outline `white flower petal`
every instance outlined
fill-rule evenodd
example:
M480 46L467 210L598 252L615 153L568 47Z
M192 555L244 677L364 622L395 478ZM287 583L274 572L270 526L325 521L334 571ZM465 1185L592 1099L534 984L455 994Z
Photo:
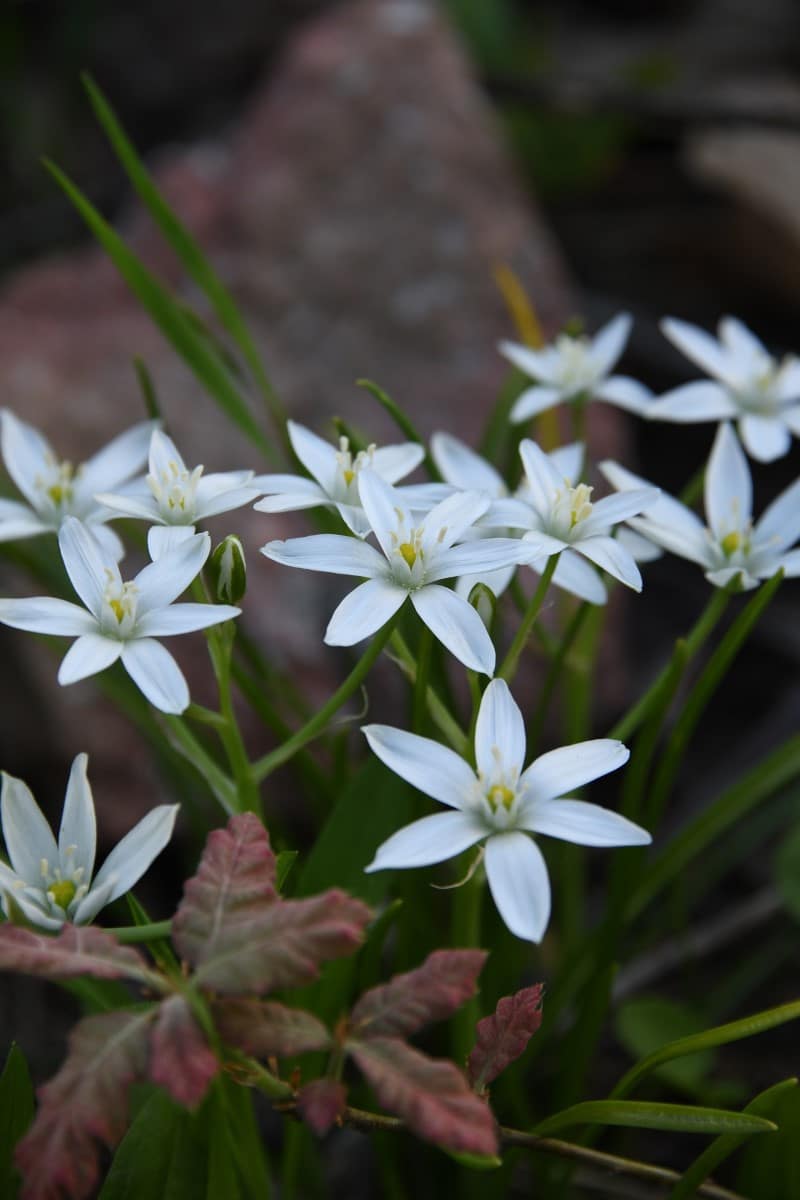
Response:
M486 836L486 826L473 814L452 811L444 813L438 813L421 819L400 830L379 847L372 862L364 869L368 872L385 869L427 866L444 861L461 853L475 844Z
M760 546L768 543L777 551L783 551L794 543L800 535L800 479L798 479L775 498L765 510L754 529L754 539Z
M624 410L640 416L649 416L654 400L653 392L643 384L627 376L612 376L611 378L601 381L595 390L594 395L595 399L611 403Z
M606 375L614 366L620 357L627 342L633 322L632 316L628 313L621 313L616 316L600 329L591 342L590 358L599 376Z
M576 442L558 448L549 453L548 457L555 470L562 479L568 481L573 485L581 478L585 453L585 445L581 442Z
M424 447L418 443L406 443L376 448L372 453L370 460L372 468L384 479L392 485L409 474L423 461L425 454Z
M289 437L296 456L303 466L329 496L335 487L338 462L336 449L304 426L289 420L287 426Z
M733 354L737 361L743 368L747 368L756 360L768 357L768 353L764 345L760 340L743 322L732 316L726 316L721 318L718 324L718 333L721 341Z
M95 881L90 890L77 904L73 903L74 911L70 912L70 919L76 925L87 924L93 921L94 917L110 902L112 892L116 881L114 876L108 876L99 887Z
M434 799L452 808L461 809L467 807L476 790L476 777L468 763L452 750L430 739L390 726L374 724L361 727L371 749L386 766L415 788Z
M658 560L664 554L662 549L643 535L628 527L622 527L617 531L616 536L621 545L628 551L637 563L646 563Z
M113 848L95 878L92 889L101 888L109 877L114 876L116 881L106 904L128 892L146 872L154 860L167 845L172 835L179 805L161 805L152 810Z
M431 453L442 476L447 482L464 491L472 490L485 491L496 497L504 496L507 490L501 476L493 466L459 439L447 433L437 432L431 437Z
M737 379L733 357L710 335L699 327L684 321L673 318L665 318L660 325L662 332L684 355L711 375L730 385L736 385Z
M542 532L538 530L532 530L524 534L522 541L530 549L530 558L520 560L539 569L537 565L540 561L560 552L567 548L568 544L561 539Z
M116 563L110 563L104 559L99 547L88 527L74 517L65 517L59 531L59 546L66 571L77 594L93 615L99 618L104 606L104 596L110 569L112 578L117 574Z
M564 391L557 387L536 385L523 391L514 403L509 414L509 420L515 424L520 424L560 403L564 397Z
M254 477L252 484L265 498L253 505L255 511L272 512L290 511L314 506L328 502L329 498L317 482L300 476L275 474L271 475L266 474Z
M705 507L709 526L716 538L720 540L733 530L744 530L751 519L752 509L752 483L747 461L731 425L725 422L718 427L705 475Z
M0 796L0 810L4 840L11 864L18 876L33 887L43 887L41 869L42 861L46 860L52 870L58 863L58 849L51 829L28 787L23 781L3 772Z
M608 573L633 590L641 592L642 584L641 575L635 561L629 551L618 541L611 537L591 536L575 543L574 548Z
M327 645L354 645L384 626L399 609L407 597L407 591L386 579L376 578L364 582L343 598L330 618L324 638Z
M710 566L716 561L708 533L703 527L692 531L672 525L647 519L633 518L630 523L634 530L657 545L673 553L704 566Z
M594 739L555 749L537 758L522 775L520 785L529 800L538 802L554 799L569 793L580 787L617 769L627 762L630 752L624 744L613 739Z
M363 578L385 575L388 571L386 560L374 547L357 538L335 534L318 534L281 541L271 541L261 548L261 552L267 557L282 564L309 570L314 570Z
M525 809L520 818L520 826L532 832L555 837L574 844L598 847L645 845L653 841L649 833L623 816L594 804L572 799L555 799L534 804Z
M757 587L760 581L758 577L752 575L742 566L734 566L708 571L704 574L707 580L717 587L726 587L738 578L738 588L744 591Z
M66 791L58 841L59 856L62 870L66 875L79 868L83 868L83 882L88 884L92 877L96 848L96 829L95 810L91 790L87 776L87 755L83 753L76 756L72 764Z
M369 521L363 509L358 505L337 503L335 507L347 527L359 538L366 538L371 532Z
M800 548L781 556L775 565L776 569L781 568L787 578L800 576Z
M471 605L452 591L438 584L431 584L410 593L411 600L420 618L431 630L436 638L461 662L470 669L492 676L496 659L494 646L479 615Z
M592 505L591 513L581 524L582 535L587 537L605 531L610 527L642 512L650 513L660 497L660 490L653 487L626 490L603 498Z
M536 380L547 380L550 376L550 367L553 357L549 347L537 350L518 343L507 341L502 341L497 345L500 354L525 374Z
M84 463L81 475L82 489L90 495L114 489L140 471L147 461L152 435L158 426L156 422L147 421L138 424L114 438L111 442Z
M509 567L527 560L528 556L524 550L520 539L504 538L488 538L463 543L451 547L437 557L433 565L425 574L426 583L432 583L444 579L454 578L467 574L479 574Z
M462 537L489 508L490 498L486 493L470 491L453 493L437 504L421 521L422 543L426 549L435 547L437 551L446 550Z
M97 630L97 622L91 614L76 604L56 598L46 597L25 598L0 600L0 623L22 630L59 636L80 636Z
M122 652L123 643L95 632L79 636L69 649L61 663L57 676L59 684L66 686L103 671L117 660Z
M151 522L155 521L162 522L163 518L158 503L152 495L137 495L110 493L103 492L95 494L95 500L118 515Z
M0 413L0 442L4 461L9 475L19 490L34 508L38 510L41 499L37 480L47 474L57 460L47 440L35 429L15 416L9 409L3 409Z
M149 473L158 479L164 476L170 476L175 468L180 475L187 471L186 465L173 440L160 429L155 429L151 436L149 451Z
M787 454L791 444L791 434L781 417L770 417L753 414L745 414L739 422L739 430L742 441L751 457L761 462L771 462Z
M148 700L161 711L179 715L187 708L190 700L187 684L174 658L160 643L149 638L143 638L124 644L121 655L124 667Z
M800 401L800 359L790 355L782 364L775 382L777 399L783 403L789 403Z
M573 550L567 549L561 552L552 580L555 585L592 604L603 605L607 600L607 590L601 578L591 565Z
M10 499L0 498L0 541L7 541L36 536L51 530L51 526L47 523L32 509L28 505Z
M556 466L532 439L523 439L519 447L521 457L530 494L530 501L542 517L549 513L556 495L566 482L559 474Z
M647 410L647 416L655 420L666 420L678 423L691 423L725 419L739 415L739 408L728 391L719 384L707 381L695 381L678 387L665 393L651 404Z
M489 781L499 773L520 773L523 767L526 747L525 727L521 712L504 680L496 679L490 682L483 695L479 709L475 729L475 753L478 772Z
M124 556L125 548L119 536L110 528L106 525L91 521L92 534L97 542L102 556L106 560L118 564Z
M133 582L137 590L137 610L142 615L148 610L168 605L184 592L198 574L207 560L211 547L210 537L206 532L179 538L178 544L163 552L157 560L147 565L135 578Z
M166 637L200 630L235 618L241 614L241 609L235 606L188 602L166 606L148 611L136 623L136 637Z
M666 493L660 491L655 502L645 510L645 517L661 525L670 526L677 532L683 532L688 539L696 541L699 536L704 537L705 527L697 515L683 504ZM599 469L612 486L621 492L652 487L650 483L610 460L599 463Z
M547 868L540 850L529 836L521 832L514 831L489 837L485 849L485 864L490 890L501 917L511 932L522 939L538 943L544 935L550 917L550 887Z
M56 916L45 910L44 901L37 903L35 898L21 890L9 889L9 893L15 905L19 907L24 917L32 924L38 927L54 932L62 928L66 919L65 915ZM3 907L6 912L6 899L3 895Z
M237 472L211 474L200 478L197 487L195 517L198 520L210 518L243 506L257 499L260 491L247 481L251 479L251 471L239 471ZM233 477L237 477L241 482L233 485Z
M148 553L154 563L178 548L183 543L188 541L195 536L195 525L165 525L157 524L151 526L147 534Z
M412 525L411 511L404 504L401 493L385 481L374 471L364 468L359 472L358 479L359 497L373 531L385 555L390 558L394 548L394 540L399 524L409 531Z

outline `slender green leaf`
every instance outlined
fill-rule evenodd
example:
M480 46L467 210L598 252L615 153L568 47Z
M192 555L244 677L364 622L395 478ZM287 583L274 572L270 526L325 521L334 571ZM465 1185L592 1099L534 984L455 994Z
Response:
M800 1194L800 1155L797 1150L800 1145L800 1088L785 1090L777 1101L771 1115L779 1127L778 1133L763 1142L759 1139L753 1139L744 1148L736 1181L737 1188L753 1200L795 1200Z
M279 893L283 891L283 886L298 857L298 851L292 850L285 850L280 852L276 856L275 868L276 878L276 887Z
M641 1058L659 1050L666 1040L673 1042L685 1037L703 1033L705 1023L701 1015L687 1006L662 997L638 996L621 1006L616 1015L616 1035L633 1057ZM654 1069L660 1080L694 1096L714 1065L714 1052L708 1048L691 1055L663 1063Z
M747 1038L762 1033L800 1017L800 1001L793 1001L711 1029L666 1044L644 1058L627 1072L612 1091L611 1098L618 1099L629 1094L638 1082L657 1067L674 1059Z
M697 1194L697 1189L721 1163L739 1148L748 1139L748 1135L723 1134L716 1138L690 1166L670 1193L667 1200L689 1200ZM764 1116L771 1116L777 1102L788 1092L796 1087L798 1079L790 1078L776 1084L762 1092L747 1105L743 1112ZM770 1150L774 1153L774 1143L770 1141Z
M686 1105L620 1100L583 1101L542 1121L534 1131L538 1136L548 1136L566 1127L583 1124L594 1124L702 1134L743 1134L771 1132L777 1128L773 1123L759 1116L720 1109Z
M285 434L286 415L268 378L253 340L232 298L202 250L159 191L140 159L104 95L89 75L85 73L82 78L93 109L132 185L191 277L210 300L221 323L241 351L281 433Z
M26 1059L19 1046L11 1045L0 1080L0 1195L8 1200L16 1200L19 1187L19 1176L13 1165L14 1148L31 1123L34 1113L34 1094Z
M76 208L112 260L122 276L160 330L184 359L203 385L226 413L267 457L274 458L273 449L256 422L226 368L206 337L202 336L183 308L140 261L71 180L53 163L45 161L46 167Z
M367 379L358 379L356 384L369 392L392 418L405 436L415 443L425 446L424 440L409 417L393 399L385 391L372 381ZM442 481L442 476L430 454L426 448L423 462L431 478L435 481Z

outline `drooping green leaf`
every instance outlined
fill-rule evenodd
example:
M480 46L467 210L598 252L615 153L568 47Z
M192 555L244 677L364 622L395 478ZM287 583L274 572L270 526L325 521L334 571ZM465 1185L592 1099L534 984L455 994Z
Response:
M549 1136L565 1128L585 1124L593 1124L703 1134L751 1134L774 1131L775 1125L764 1118L749 1114L707 1107L650 1102L619 1100L599 1100L582 1102L553 1115L539 1124L534 1131L538 1136Z
M788 1089L779 1097L770 1114L778 1126L778 1132L768 1139L754 1139L743 1149L741 1165L736 1178L736 1188L745 1195L760 1200L791 1200L800 1195L800 1155L797 1150L800 1143L800 1088Z
M696 1195L697 1189L720 1164L748 1140L748 1136L727 1134L715 1139L684 1173L678 1183L669 1194L668 1200L689 1200ZM796 1078L790 1078L772 1086L755 1097L743 1111L767 1117L772 1117L775 1109L787 1092L795 1088L798 1082ZM769 1153L774 1153L775 1138L768 1142Z
M654 997L637 997L621 1005L616 1016L616 1035L634 1059L639 1059L657 1051L667 1042L702 1033L705 1023L701 1015L686 1006L665 998ZM691 1055L663 1063L653 1071L664 1082L691 1095L695 1095L715 1063L712 1049L708 1048Z
M25 1056L16 1044L11 1046L0 1080L0 1196L15 1200L18 1194L20 1176L13 1165L14 1148L31 1123L34 1113L34 1093Z

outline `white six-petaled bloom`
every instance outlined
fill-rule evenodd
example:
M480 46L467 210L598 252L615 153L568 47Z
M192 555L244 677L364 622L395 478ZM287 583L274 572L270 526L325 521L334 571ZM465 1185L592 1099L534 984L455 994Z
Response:
M143 422L120 435L84 463L77 466L58 457L42 434L6 409L0 412L0 437L4 462L9 475L28 503L0 497L0 542L58 531L65 516L76 517L89 527L105 552L119 562L124 552L122 541L104 524L116 515L96 498L96 493L125 485L145 464L154 422Z
M93 799L86 773L87 754L79 754L72 763L57 842L26 783L3 772L0 805L4 840L11 866L0 860L0 886L3 910L8 917L16 905L30 923L55 932L66 922L82 924L90 923L101 909L131 889L170 840L179 806L158 806L149 813L114 847L95 877L96 827Z
M431 453L444 480L453 490L485 492L493 501L508 498L509 490L496 468L461 441L450 434L438 432L431 438ZM594 569L576 556L563 556L558 562L553 578L554 584L594 604L605 604L607 590ZM504 568L481 575L463 576L456 583L456 592L467 597L476 583L483 583L498 597L507 588L518 564L513 563ZM575 443L555 450L548 457L561 477L575 478L579 476L584 453L583 444ZM494 536L512 536L512 531L494 522L492 505L478 523L465 533L465 540ZM529 495L528 482L524 479L514 496L525 503ZM540 575L546 562L546 557L540 561L530 561L526 565Z
M535 384L521 393L511 410L510 418L513 423L520 423L560 403L574 401L579 398L604 400L640 415L647 410L653 395L644 385L629 377L610 374L620 357L627 341L632 323L631 315L623 313L616 316L592 338L562 334L550 345L538 350L507 341L500 343L499 352L521 371L535 380Z
M255 477L253 482L266 497L253 506L259 511L274 513L323 506L336 508L348 527L359 537L366 537L370 531L370 524L361 504L359 492L359 474L366 466L390 484L394 484L414 470L424 458L424 448L415 442L377 448L374 444L353 455L347 437L340 437L337 449L300 424L288 421L288 435L297 458L313 478L292 475L266 474Z
M610 739L598 739L556 749L539 757L524 770L526 744L523 717L504 680L490 682L481 701L475 731L476 771L455 752L427 738L387 726L373 724L362 729L373 751L389 768L413 786L453 810L417 820L382 843L367 871L438 864L482 842L489 888L504 922L514 935L537 943L543 937L550 915L550 887L545 861L531 834L543 834L582 845L606 847L648 844L652 840L647 832L624 817L596 805L563 796L569 792L622 766L630 755L623 743Z
M439 581L492 570L526 558L527 548L517 539L495 538L456 544L489 506L489 496L476 493L453 493L418 520L404 502L400 492L367 467L359 475L359 498L381 549L352 536L323 534L267 543L261 550L268 557L285 565L358 577L365 580L342 600L328 623L324 641L330 645L353 645L375 632L389 621L408 598L420 618L457 659L469 668L491 675L495 667L495 649L483 623L473 606Z
M800 549L789 549L800 536L800 478L783 491L767 508L757 523L752 520L752 481L747 461L731 425L725 422L718 429L705 474L705 505L707 524L681 502L662 493L654 504L645 506L641 516L630 519L630 524L643 535L665 549L702 566L709 581L717 586L724 587L739 575L742 589L750 589L782 569L788 577L800 575ZM605 462L599 468L622 496L630 489L640 489L647 482L615 463Z
M661 324L662 331L684 355L707 372L714 380L700 380L680 386L666 393L653 403L647 414L653 418L683 423L736 419L743 443L751 457L763 462L772 461L788 453L792 434L800 437L800 359L790 355L779 362L771 356L757 337L739 320L729 316L719 320L717 340L697 326L674 318L666 318Z
M240 615L239 607L194 603L173 603L199 573L211 550L208 533L194 534L145 568L131 581L125 583L114 560L104 558L94 538L76 518L67 517L62 524L58 538L65 569L84 607L58 598L40 597L0 600L0 623L28 631L77 638L62 661L58 675L59 684L67 685L103 670L120 658L130 676L153 706L167 713L182 713L189 704L188 686L173 656L155 639L202 629Z
M540 559L558 553L571 558L574 553L580 554L623 583L637 591L641 590L641 576L632 554L618 539L611 536L612 526L643 510L657 499L659 491L651 486L606 497L596 502L591 501L592 488L582 483L576 485L562 476L549 457L531 439L523 439L520 448L527 484L526 500L514 499L494 502L491 511L492 519L511 527L525 530L523 539Z
M138 483L127 488L124 494L102 493L96 499L114 511L112 515L142 519L152 523L148 535L148 548L154 560L194 533L197 522L245 505L261 493L253 484L253 471L243 470L203 475L202 464L189 470L172 440L160 430L154 430L149 445L149 474Z

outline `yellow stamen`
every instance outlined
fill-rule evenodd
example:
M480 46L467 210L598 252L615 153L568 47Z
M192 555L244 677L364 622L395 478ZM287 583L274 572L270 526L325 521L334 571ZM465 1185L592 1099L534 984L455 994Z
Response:
M123 603L120 599L112 598L108 600L109 606L113 611L118 623L122 623L126 615Z
M725 555L729 557L741 548L743 539L740 531L732 531L721 540L721 547Z
M403 542L398 547L398 551L406 562L409 568L413 568L417 557L417 551L412 543L408 542Z
M48 889L48 893L59 907L66 911L74 898L77 890L75 883L71 880L59 880L51 885Z
M501 805L509 811L513 802L515 793L510 789L503 785L495 785L489 790L487 798L492 809L496 811Z
M343 474L346 485L350 485L355 477L356 472L351 469L344 469Z

